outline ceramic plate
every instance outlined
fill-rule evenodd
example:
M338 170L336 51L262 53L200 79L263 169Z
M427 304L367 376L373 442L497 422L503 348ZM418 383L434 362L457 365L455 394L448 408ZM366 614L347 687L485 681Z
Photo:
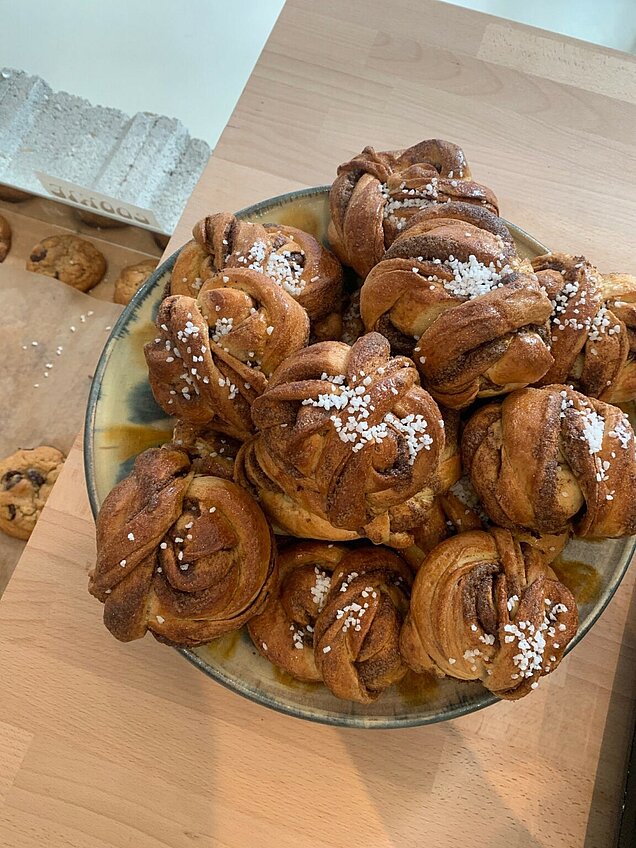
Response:
M464 682L411 674L369 706L338 700L322 685L297 682L256 653L244 628L202 647L180 653L204 672L234 691L261 704L304 719L336 725L364 728L393 728L425 724L453 718L493 704L498 700L477 682ZM174 254L154 272L123 312L105 346L95 374L89 398L85 432L85 471L91 506L95 516L105 496L116 483L129 473L138 452L169 440L173 423L155 403L147 379L143 345L155 335L153 320L178 253ZM584 636L608 603L624 575L635 546L633 538L598 542L570 541L558 570L561 578L576 595L580 612L580 629L569 650ZM327 186L282 195L242 210L237 216L248 220L286 224L304 229L324 242L329 218ZM508 224L521 255L531 257L548 251L544 246L515 226Z

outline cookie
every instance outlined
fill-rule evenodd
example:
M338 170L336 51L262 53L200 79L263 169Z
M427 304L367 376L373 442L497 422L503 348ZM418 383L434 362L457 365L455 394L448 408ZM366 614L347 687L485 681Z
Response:
M153 233L153 237L155 242L160 249L165 250L170 240L170 236L164 234L158 233Z
M28 539L36 523L65 460L64 456L58 449L48 446L43 446L32 449L22 449L0 462L0 529L9 535L24 540Z
M133 296L157 266L158 262L154 259L147 259L139 263L122 268L122 269L115 283L115 290L113 299L115 303L128 304Z
M4 261L11 247L11 228L8 221L0 214L0 263Z
M21 202L25 200L30 199L33 195L23 191L4 185L0 185L0 200L12 203Z
M82 210L76 209L76 216L85 224L91 227L106 229L119 228L127 226L126 222L116 219L96 214L87 210Z
M105 257L91 242L71 234L48 236L33 247L26 265L27 270L47 275L63 282L80 291L86 292L99 283L105 274L107 265Z

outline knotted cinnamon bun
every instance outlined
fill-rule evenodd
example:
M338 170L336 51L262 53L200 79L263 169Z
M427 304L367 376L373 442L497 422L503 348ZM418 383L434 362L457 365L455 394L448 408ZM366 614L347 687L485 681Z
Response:
M121 642L140 638L149 630L159 640L182 646L196 646L238 628L262 609L275 576L275 551L272 532L260 508L245 490L231 482L217 477L195 475L186 452L169 446L147 450L137 458L131 475L118 484L106 498L97 519L97 564L90 577L89 591L104 604L104 624Z
M578 612L574 596L555 576L538 551L515 540L509 531L493 527L489 532L479 530L464 532L444 541L432 550L421 565L414 582L409 613L401 634L400 647L406 663L417 672L429 672L465 680L481 680L485 687L502 698L518 699L537 687L541 677L555 670L578 627Z
M510 233L501 219L487 210L463 203L451 203L420 210L370 273L362 287L360 301L362 319L367 330L378 330L390 340L393 351L413 357L428 389L438 402L457 410L468 405L477 398L505 393L539 380L553 362L549 347L548 321L553 307L527 261L519 258Z
M193 229L194 240L186 245L175 264L172 276L171 293L196 296L207 279L216 272L235 270L249 270L272 281L306 310L310 320L314 339L338 338L341 331L340 319L342 287L342 269L337 259L311 235L297 228L285 225L253 223L241 220L229 213L217 213L202 219Z
M371 703L387 688L402 678L407 670L399 650L400 631L408 610L412 578L409 568L396 553L385 548L366 546L347 552L334 569L324 608L316 620L314 638L314 656L317 668L325 684L337 697L364 703Z
M169 296L161 303L156 322L159 335L144 348L154 397L166 412L192 424L221 423L231 435L245 439L251 431L250 404L267 386L267 378L288 354L304 346L309 339L309 322L305 310L291 297L261 274L245 269L229 269L222 274L214 275L205 282L196 300L185 296Z
M472 181L469 167L461 148L447 141L430 138L404 150L378 152L368 146L357 156L340 166L330 192L331 221L328 232L329 241L342 262L352 267L363 279L382 257L400 231L406 227L411 216L423 208L452 201L461 201L498 212L497 199L490 189Z
M249 484L255 488L266 511L278 526L293 535L336 540L366 536L376 543L386 542L399 547L411 544L408 528L415 525L432 500L444 439L443 422L437 405L422 387L412 361L402 357L391 357L388 341L375 332L359 339L352 347L340 342L321 342L289 356L274 374L265 393L252 404L252 417L259 434L242 449L236 463Z
M489 404L477 411L467 423L462 438L463 465L490 518L495 524L513 529L549 533L560 533L572 527L577 536L618 537L636 533L636 461L633 430L626 416L619 408L585 396L565 386L557 385L538 389L530 388L513 392L501 402Z
M584 257L553 253L534 258L532 263L540 283L544 286L553 304L551 320L551 352L555 362L537 384L544 385L559 383L572 384L586 395L611 403L625 402L636 398L636 277L620 274L601 275Z
M271 594L263 610L248 623L248 631L257 650L275 665L291 674L294 678L305 681L316 682L321 680L314 657L314 645L316 621L326 603L334 570L348 553L344 546L315 541L290 542L279 549L277 578L271 589Z

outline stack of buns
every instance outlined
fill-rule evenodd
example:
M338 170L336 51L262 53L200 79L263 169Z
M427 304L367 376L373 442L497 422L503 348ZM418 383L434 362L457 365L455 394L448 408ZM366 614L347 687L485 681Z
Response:
M636 277L600 273L586 258L557 253L530 259L520 256L491 189L474 181L462 150L449 142L430 139L405 150L378 153L370 148L340 167L331 191L330 251L311 235L290 226L246 222L224 212L199 221L173 267L171 284L158 310L156 337L145 347L150 383L158 404L178 421L172 442L139 455L132 472L106 497L97 521L98 556L89 589L104 605L104 623L121 641L142 637L146 631L174 646L197 646L245 625L259 654L301 681L323 682L337 697L368 704L411 671L480 682L501 698L520 698L556 669L579 624L576 598L550 566L570 537L614 538L636 534L636 463L634 432L621 405L636 399Z

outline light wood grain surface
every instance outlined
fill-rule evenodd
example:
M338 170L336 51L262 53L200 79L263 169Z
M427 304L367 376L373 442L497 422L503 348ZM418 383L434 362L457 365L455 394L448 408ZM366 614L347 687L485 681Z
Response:
M175 653L149 639L125 646L115 642L101 625L101 606L86 593L86 574L94 559L94 529L87 503L78 442L0 605L0 844L9 848L128 848L212 846L278 848L469 846L473 848L605 848L613 845L635 698L636 640L633 601L634 573L629 574L595 628L535 694L519 703L504 703L447 724L401 731L345 731L303 723L253 705L213 683ZM330 181L337 165L369 143L380 149L404 146L432 135L462 142L474 172L498 193L504 214L551 246L586 253L603 268L634 272L633 223L636 218L636 108L633 95L636 61L627 56L427 0L319 0L289 0L175 234L171 248L185 240L193 223L206 211L240 206L289 189Z

